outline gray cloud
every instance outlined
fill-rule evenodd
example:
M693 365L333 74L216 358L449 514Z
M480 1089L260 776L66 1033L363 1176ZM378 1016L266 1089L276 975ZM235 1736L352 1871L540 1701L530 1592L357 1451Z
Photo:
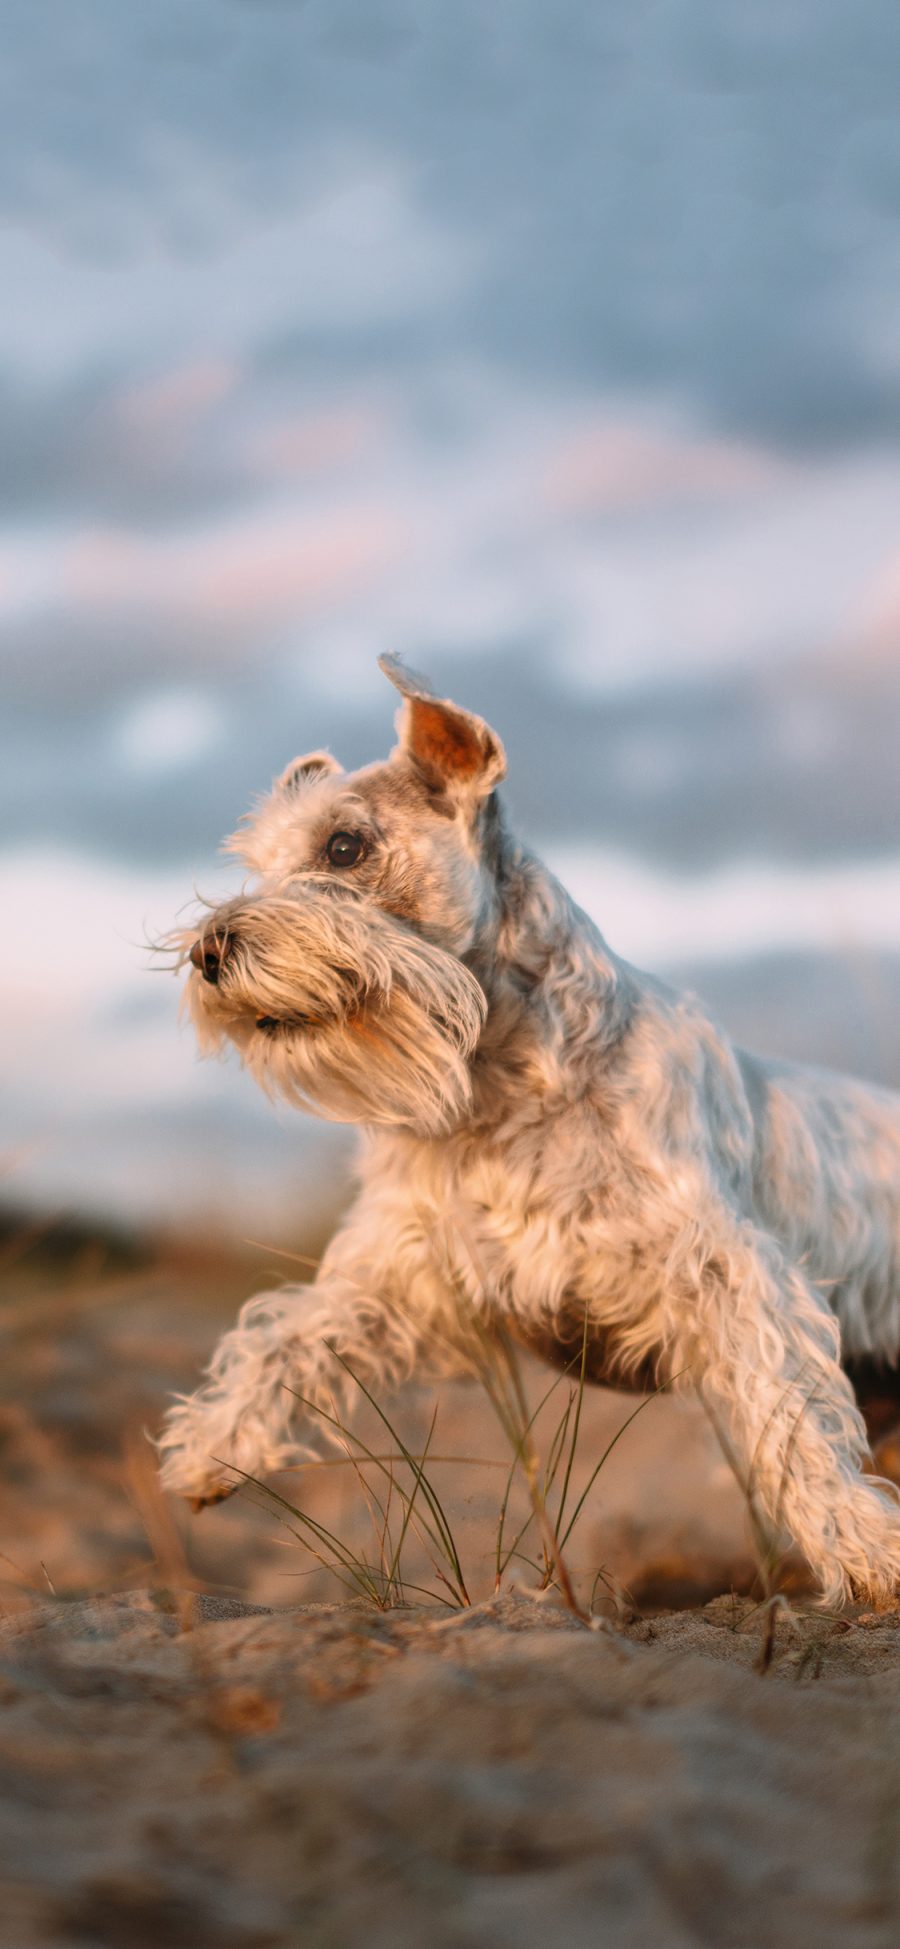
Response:
M116 406L127 389L123 373L116 368L101 376L94 373L29 387L0 381L0 512L52 521L77 513L80 519L169 524L233 504L248 492L247 470L237 458L217 448L207 431L187 442L141 439L117 415Z
M320 352L324 320L304 322L306 293L315 286L331 225L340 250L339 196L390 163L426 234L458 237L472 251L472 270L424 332L436 351L465 347L533 375L676 392L704 416L806 447L898 430L898 383L893 353L900 300L900 133L895 98L900 18L893 0L759 0L686 0L663 9L629 0L599 10L580 0L528 0L487 10L469 0L450 8L414 0L309 0L304 8L160 0L152 8L58 3L17 11L5 30L5 97L0 104L0 171L8 214L72 253L128 273L162 252L174 263L215 261L285 212L300 222L294 278L297 364ZM372 358L403 344L411 310L402 303L380 323L367 302L348 308L336 284L333 329ZM367 296L378 297L378 256L363 273ZM289 277L276 338L291 334Z
M680 870L710 867L736 856L810 862L896 853L898 845L897 751L900 746L900 671L889 665L861 674L852 661L802 662L761 677L738 674L615 695L577 695L555 681L545 647L522 644L474 661L444 654L431 660L437 686L486 716L501 731L510 757L509 797L517 828L538 845L556 841L607 845ZM184 681L185 666L150 657L133 665L130 682L78 697L51 681L42 699L23 694L0 725L0 825L6 842L59 841L143 865L184 863L186 898L194 864L213 855L221 838L295 751L329 745L349 769L388 753L394 702L384 686L336 698L299 684L292 668L276 663L216 671L217 736L173 765L142 769L129 763L118 734L128 709L162 683ZM194 682L204 695L200 664Z

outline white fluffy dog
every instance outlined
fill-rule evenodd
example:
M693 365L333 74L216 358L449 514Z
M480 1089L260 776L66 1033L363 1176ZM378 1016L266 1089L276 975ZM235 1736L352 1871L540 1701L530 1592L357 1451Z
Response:
M900 1097L846 1079L755 1059L734 1048L698 1004L620 961L550 872L506 831L495 790L506 769L500 740L480 719L439 698L392 657L381 664L402 694L398 745L388 760L347 775L323 752L293 762L232 843L252 873L245 890L182 940L193 1017L203 1049L231 1040L262 1085L322 1114L365 1127L360 1192L312 1284L262 1294L248 1303L214 1355L203 1387L174 1406L161 1439L164 1483L202 1503L228 1491L230 1462L255 1475L296 1458L298 1395L329 1408L342 1377L332 1347L371 1385L390 1389L418 1368L466 1364L466 1320L500 1324L545 1354L571 1359L587 1330L591 1378L628 1386L679 1374L697 1389L724 1430L764 1517L802 1548L826 1599L888 1600L900 1587L900 1506L892 1486L866 1473L867 1431L845 1365L876 1360L896 1368L900 1346Z

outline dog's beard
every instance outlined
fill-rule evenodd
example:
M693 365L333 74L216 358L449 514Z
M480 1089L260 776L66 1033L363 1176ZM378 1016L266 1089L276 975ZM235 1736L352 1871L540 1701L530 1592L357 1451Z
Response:
M194 972L185 995L203 1053L214 1053L230 1041L264 1090L330 1119L379 1124L405 1124L436 1135L449 1129L465 1114L471 1099L469 1060L477 1044L488 1006L476 977L452 955L426 941L352 891L305 887L298 896L239 901L215 911L199 939L230 937L215 987ZM177 938L184 960L198 936Z

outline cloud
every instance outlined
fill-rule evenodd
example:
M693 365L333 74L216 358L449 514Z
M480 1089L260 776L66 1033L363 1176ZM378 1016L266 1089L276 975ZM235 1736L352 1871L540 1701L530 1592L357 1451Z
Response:
M738 861L705 876L663 875L632 857L570 846L553 850L550 862L578 901L601 926L613 949L641 965L673 968L684 962L739 962L755 955L812 949L850 955L861 951L900 952L900 855L874 862L857 860L803 868L780 866L770 861Z
M169 773L203 758L221 742L224 734L223 715L210 698L197 690L174 688L144 694L126 713L116 728L113 750L124 771L140 774Z
M313 0L301 9L158 0L152 10L50 0L39 10L20 8L7 25L0 119L0 171L7 212L0 353L22 371L88 368L100 347L130 359L197 355L197 320L217 320L226 356L262 355L265 341L294 342L296 361L406 357L410 344L439 361L461 349L539 386L568 384L673 397L699 418L800 449L838 446L900 430L896 352L900 281L894 224L900 208L900 134L894 96L900 29L895 0L760 2L751 9L702 0L676 7L593 8L586 0L522 0L513 15L462 0L452 9L411 10L407 0Z
M120 423L128 433L141 439L176 435L182 439L185 432L231 395L240 379L240 370L235 362L219 357L196 361L153 378L124 387L114 402L114 410Z
M341 469L365 455L384 431L383 419L373 404L345 405L326 411L273 416L249 437L249 452L262 480L289 479Z
M878 564L868 586L861 591L859 600L845 622L845 636L847 643L855 648L864 664L900 658L900 549L892 547Z
M19 532L26 522L48 525L75 516L171 524L232 503L247 494L248 468L231 434L228 407L238 378L226 361L209 362L171 368L156 366L140 381L123 381L118 361L106 360L102 371L0 383L0 512Z
M281 423L272 411L259 417L235 399L198 410L201 437L212 414L235 413L227 438L245 470L245 489L237 502L172 522L76 518L8 529L0 539L0 666L7 695L53 715L60 700L101 699L180 682L274 684L280 666L298 670L305 709L333 668L358 672L355 683L336 682L337 727L379 650L390 644L423 663L455 651L484 660L494 650L551 657L555 683L605 696L757 668L759 683L776 661L852 647L872 633L867 614L896 541L900 454L877 451L789 463L770 449L702 436L670 419L657 425L566 397L526 405L506 391L496 397L481 368L457 374L453 390L466 430L456 439L434 440L426 409L429 394L382 388L367 407L326 401Z
M665 502L728 501L770 488L791 471L778 455L751 445L712 439L619 419L582 427L549 458L545 490L549 508L563 513L621 511L634 507L653 507Z
M319 517L302 507L266 509L196 528L161 534L113 526L34 536L0 558L0 600L14 613L66 610L85 619L110 614L127 634L130 619L153 614L215 633L216 642L236 636L245 643L249 629L263 633L286 614L297 620L322 604L339 607L394 559L403 542L403 523L378 507L345 505Z

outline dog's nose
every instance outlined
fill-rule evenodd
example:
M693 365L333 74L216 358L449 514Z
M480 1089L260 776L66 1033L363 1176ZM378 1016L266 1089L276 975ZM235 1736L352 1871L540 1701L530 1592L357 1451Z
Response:
M218 984L222 967L231 946L231 937L227 931L206 933L195 941L189 953L189 960L207 982L214 986Z

